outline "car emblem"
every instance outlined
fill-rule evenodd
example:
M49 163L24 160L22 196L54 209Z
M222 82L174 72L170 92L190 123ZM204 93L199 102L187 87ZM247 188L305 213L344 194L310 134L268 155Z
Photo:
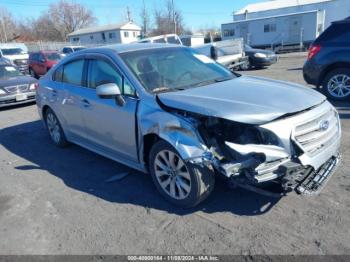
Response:
M325 131L328 130L329 126L329 124L330 124L328 120L325 120L320 122L319 127L321 131Z

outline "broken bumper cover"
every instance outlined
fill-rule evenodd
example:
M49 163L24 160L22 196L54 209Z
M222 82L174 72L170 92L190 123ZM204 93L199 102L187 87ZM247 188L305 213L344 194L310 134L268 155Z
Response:
M336 170L341 158L340 153L337 157L333 157L330 159L323 165L317 170L311 170L311 172L305 177L295 189L296 192L300 194L314 194L320 192L325 185L326 183Z

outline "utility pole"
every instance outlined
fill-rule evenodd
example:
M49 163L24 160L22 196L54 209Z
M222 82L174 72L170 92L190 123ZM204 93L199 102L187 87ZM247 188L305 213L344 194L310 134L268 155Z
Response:
M131 22L131 13L128 5L127 8L127 21L130 22Z
M174 3L174 0L172 0L172 6L173 12L173 16L174 30L174 34L178 33L177 32L176 16L176 15Z

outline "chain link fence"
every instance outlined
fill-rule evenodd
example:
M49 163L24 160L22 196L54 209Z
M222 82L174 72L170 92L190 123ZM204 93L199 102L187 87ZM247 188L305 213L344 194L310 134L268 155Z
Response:
M24 43L28 49L28 52L45 51L58 51L62 50L63 47L68 46L77 46L81 45L79 43L63 42L45 42L39 41L37 42L26 42ZM90 44L86 45L83 46L87 47L95 47L105 45L103 44Z

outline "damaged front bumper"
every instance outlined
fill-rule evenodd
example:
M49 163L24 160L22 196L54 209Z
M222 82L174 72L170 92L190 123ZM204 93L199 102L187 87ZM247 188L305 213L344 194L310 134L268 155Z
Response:
M340 122L337 112L328 104L326 103L305 113L264 125L263 127L268 129L275 134L284 134L278 138L282 141L279 146L274 145L252 144L238 144L230 142L225 142L226 147L239 158L231 161L221 161L213 156L210 159L208 152L204 158L197 162L209 164L219 173L229 179L233 184L252 187L258 187L267 182L274 182L280 184L286 192L294 190L300 194L313 194L319 192L323 187L327 180L331 177L340 161L340 155L341 131ZM325 121L329 121L329 129L323 130L318 126Z

